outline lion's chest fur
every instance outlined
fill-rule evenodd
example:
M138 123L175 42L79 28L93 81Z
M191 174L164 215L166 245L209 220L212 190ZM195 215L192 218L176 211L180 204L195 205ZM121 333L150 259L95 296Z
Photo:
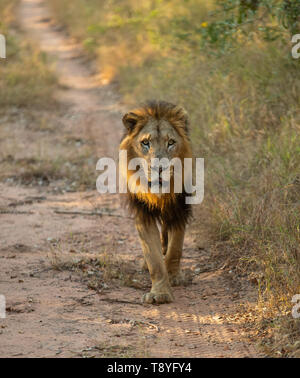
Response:
M164 195L158 196L154 194L136 194L128 193L127 200L129 208L134 215L142 218L145 222L149 222L150 220L154 219L169 226L169 228L183 228L188 221L191 215L191 206L185 203L185 193Z

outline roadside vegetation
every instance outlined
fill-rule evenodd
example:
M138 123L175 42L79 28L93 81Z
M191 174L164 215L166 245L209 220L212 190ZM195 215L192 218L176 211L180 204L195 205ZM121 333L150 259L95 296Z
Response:
M299 321L291 317L292 297L300 292L300 116L299 112L300 94L299 61L291 57L291 35L299 29L300 1L214 1L179 0L171 1L149 0L141 2L136 0L85 1L81 0L65 1L51 0L51 5L59 22L67 27L68 31L83 44L87 53L97 61L104 82L115 81L128 104L138 103L150 98L163 99L183 105L190 114L192 139L197 156L204 157L206 162L205 199L198 211L199 230L205 226L205 235L211 238L218 259L218 250L222 259L227 258L236 271L246 273L253 284L257 285L258 294L257 315L261 328L268 330L264 345L270 356L299 356Z
M53 68L53 62L28 38L20 28L17 21L17 8L20 0L0 0L0 33L6 37L6 59L0 59L0 180L12 184L48 186L50 190L58 192L94 189L97 175L95 171L96 157L92 158L94 146L87 134L87 139L77 138L64 130L65 119L71 116L56 103L54 93L58 88L58 83Z
M0 64L0 112L5 111L7 107L49 106L51 102L51 93L56 82L55 77L47 64L45 54L41 53L38 48L28 41L20 31L16 31L16 8L18 4L18 0L0 0L0 33L4 35L6 39L6 59L1 59Z

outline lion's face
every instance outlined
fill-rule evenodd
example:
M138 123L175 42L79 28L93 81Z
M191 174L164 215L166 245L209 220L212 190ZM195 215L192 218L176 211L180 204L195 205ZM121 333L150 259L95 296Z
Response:
M160 197L168 180L172 191L174 174L174 166L169 163L175 158L179 158L182 163L184 158L191 156L190 144L187 135L187 121L186 114L183 109L172 105L172 108L154 108L148 107L140 108L126 114L123 119L124 124L128 132L121 143L120 148L127 150L129 160L135 158L142 158L146 164L138 167L145 177L144 181L138 182L142 189L145 182L148 188L143 188L148 192L153 185L158 189L157 195ZM129 177L135 172L128 169L127 176ZM132 191L131 185L129 185L130 190Z
M176 156L178 156L178 153L181 149L182 140L176 130L171 126L169 122L164 120L160 121L152 119L146 123L146 124L136 136L134 139L133 145L137 156L143 157L150 165L151 159L156 158L160 159L165 158L171 159Z
M170 161L175 157L180 156L180 152L182 148L182 139L175 129L168 121L164 120L159 121L151 118L134 138L132 143L136 156L145 159L147 166L142 168L146 168L148 172L147 174L148 182L152 184L157 181L159 186L162 186L164 181L163 174L164 170L169 169L168 162ZM156 178L151 173L151 169L157 173ZM159 166L154 163L159 160L162 164ZM173 169L170 169L170 176L173 177Z

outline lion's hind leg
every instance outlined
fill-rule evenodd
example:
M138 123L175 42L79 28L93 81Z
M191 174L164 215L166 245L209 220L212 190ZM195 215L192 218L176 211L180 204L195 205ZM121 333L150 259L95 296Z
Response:
M162 223L161 228L161 239L162 251L163 255L166 255L168 247L168 231L167 227L165 223Z
M176 286L181 284L183 280L183 277L180 270L180 261L182 254L183 244L185 231L184 227L180 228L172 229L168 231L168 246L166 255L165 260L166 267L168 272L170 282L172 286Z

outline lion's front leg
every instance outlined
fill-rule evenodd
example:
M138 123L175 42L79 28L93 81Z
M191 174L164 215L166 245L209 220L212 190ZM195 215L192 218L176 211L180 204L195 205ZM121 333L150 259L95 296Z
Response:
M181 284L182 278L180 270L180 261L182 254L183 245L185 230L184 228L180 228L176 229L172 229L168 231L168 246L166 255L165 260L165 264L168 272L171 285L174 286Z
M146 225L143 220L138 218L136 222L136 227L139 234L144 255L150 274L152 282L152 286L151 291L143 296L143 302L150 303L168 303L173 301L173 297L169 281L167 269L163 260L159 231L154 220L149 221Z

